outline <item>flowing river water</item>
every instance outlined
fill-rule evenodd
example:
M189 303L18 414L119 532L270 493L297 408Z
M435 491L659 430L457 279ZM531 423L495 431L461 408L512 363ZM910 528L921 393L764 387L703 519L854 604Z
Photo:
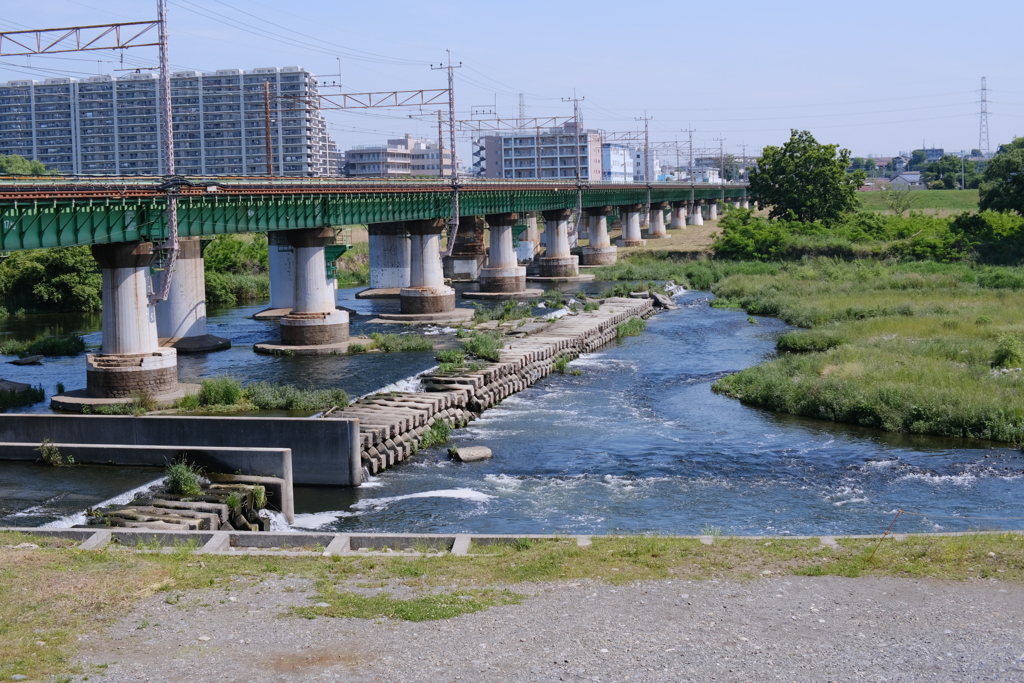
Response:
M345 531L519 533L835 534L880 533L900 508L911 513L900 517L896 532L1024 528L1024 454L1004 445L924 437L909 437L766 412L710 392L714 379L760 362L773 353L775 335L786 326L768 317L751 324L743 312L710 308L707 293L689 292L678 299L682 309L653 316L645 333L571 363L582 374L554 374L496 406L466 428L452 432L455 444L490 446L494 459L472 464L453 463L443 449L428 449L356 489L296 487L296 528ZM263 380L319 387L340 386L356 396L407 379L434 365L432 352L284 358L255 355L251 344L275 337L275 324L252 321L251 315L264 306L248 306L210 314L210 332L233 340L231 351L179 358L182 382L228 373L246 381ZM160 473L148 468L79 467L58 470L35 464L0 462L0 525L30 526L49 523L156 478ZM81 356L22 367L6 366L5 379L43 385L49 395L59 380L69 388L85 386L84 360ZM6 321L0 330L19 337L76 330L86 332L87 343L99 344L98 318L34 317ZM355 290L341 290L339 303L362 313L394 310L398 302L354 300ZM353 317L352 334L386 329ZM21 410L45 413L46 403ZM596 293L605 287L598 282L587 287Z

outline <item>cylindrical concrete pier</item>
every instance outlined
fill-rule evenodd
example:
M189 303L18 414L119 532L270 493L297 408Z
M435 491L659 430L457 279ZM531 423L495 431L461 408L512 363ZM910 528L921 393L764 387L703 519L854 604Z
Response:
M294 308L295 269L294 250L287 238L287 231L269 231L268 236L268 265L270 280L270 309L290 309Z
M346 342L349 337L349 318L347 312L336 310L335 289L328 280L326 272L325 247L334 240L334 231L330 227L289 230L286 237L294 250L295 277L294 292L294 306L291 312L280 320L282 344L297 346L314 346Z
M521 292L526 290L526 268L518 265L518 260L513 245L513 227L518 221L519 215L514 213L487 215L486 220L490 230L490 245L487 266L480 271L480 292Z
M200 237L185 237L179 239L179 247L167 299L155 304L158 337L161 344L168 344L182 353L208 352L230 348L230 340L208 334L207 327L205 292L205 276Z
M617 247L611 245L608 233L608 216L614 209L609 206L586 209L591 221L590 234L590 244L582 249L581 264L589 266L608 265L615 263L617 259Z
M370 289L395 289L409 286L411 265L410 254L410 240L403 223L392 222L372 224L368 225Z
M696 200L691 205L690 224L699 226L704 224L702 209L703 200Z
M741 198L740 204L741 208L745 209L749 209L750 207L749 198L745 196Z
M650 206L648 236L649 239L657 239L666 238L667 234L664 219L664 211L668 206L668 202L652 202Z
M531 261L535 256L539 248L539 232L536 212L530 212L525 215L524 221L527 227L521 234L517 251L517 257L519 262L524 262Z
M568 209L543 212L545 223L545 233L547 248L545 256L540 259L540 276L545 277L574 277L578 275L579 258L571 254L568 233L569 228L568 224L573 212Z
M713 199L708 201L708 220L713 221L717 220L718 216L718 200Z
M624 205L619 207L622 224L622 235L618 246L626 247L637 246L643 246L646 242L642 237L640 223L640 213L642 210L642 205Z
M671 202L671 216L670 229L683 229L686 224L686 202L681 201Z
M149 301L149 267L153 259L152 243L126 242L92 246L92 253L102 271L102 353L87 355L87 393L94 398L126 398L138 393L154 397L176 391L178 387L176 352L174 348L159 348L155 307Z
M443 313L455 309L455 290L445 285L440 253L440 235L444 229L445 223L443 219L408 221L405 226L410 235L411 268L410 273L410 286L400 291L401 313L408 314Z

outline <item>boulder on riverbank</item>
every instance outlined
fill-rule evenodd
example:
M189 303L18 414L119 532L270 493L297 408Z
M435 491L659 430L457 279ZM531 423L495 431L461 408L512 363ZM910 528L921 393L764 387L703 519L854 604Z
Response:
M492 457L492 451L487 447L478 446L476 447L452 448L449 452L452 458L461 462L475 462L485 460Z

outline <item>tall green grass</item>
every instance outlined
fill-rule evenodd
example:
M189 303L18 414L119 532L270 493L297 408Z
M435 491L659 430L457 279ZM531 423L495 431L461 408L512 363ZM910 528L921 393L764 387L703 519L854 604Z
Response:
M328 409L335 406L343 408L349 404L349 397L343 389L302 389L289 385L274 384L266 382L253 382L243 387L239 380L229 377L218 377L202 380L200 392L180 399L175 407L183 411L208 410L289 410L313 412Z
M73 356L86 350L85 341L81 336L74 334L59 336L49 336L30 341L9 340L0 345L0 354L9 355L17 355L22 358L34 355L41 355L50 357Z
M664 251L656 252L638 252L620 260L615 264L595 269L596 279L604 281L635 281L648 282L672 280L690 289L709 290L713 284L730 275L739 274L772 274L778 272L779 264L752 262L722 261L703 259L691 259L680 253Z
M1024 364L1024 291L984 285L1015 281L1022 269L977 269L957 264L917 263L897 265L822 259L782 267L777 275L734 275L715 285L719 305L737 305L752 313L776 316L793 325L808 328L780 335L777 344L779 357L717 381L712 389L753 405L787 413L881 428L889 431L1024 442L1024 371L1014 370Z

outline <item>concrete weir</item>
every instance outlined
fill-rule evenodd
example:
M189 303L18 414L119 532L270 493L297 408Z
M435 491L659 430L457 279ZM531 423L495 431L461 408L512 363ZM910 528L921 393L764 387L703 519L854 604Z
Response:
M436 372L422 376L425 392L379 394L366 397L325 419L359 419L360 462L374 474L408 458L418 449L424 434L435 420L444 419L454 425L468 423L485 410L511 395L527 388L552 372L556 360L562 356L574 358L583 353L595 351L617 339L617 325L634 317L646 318L654 313L653 299L607 298L598 310L560 319L554 322L534 322L518 327L510 326L509 332L518 335L509 339L500 353L500 360L474 370L465 369L447 373Z

